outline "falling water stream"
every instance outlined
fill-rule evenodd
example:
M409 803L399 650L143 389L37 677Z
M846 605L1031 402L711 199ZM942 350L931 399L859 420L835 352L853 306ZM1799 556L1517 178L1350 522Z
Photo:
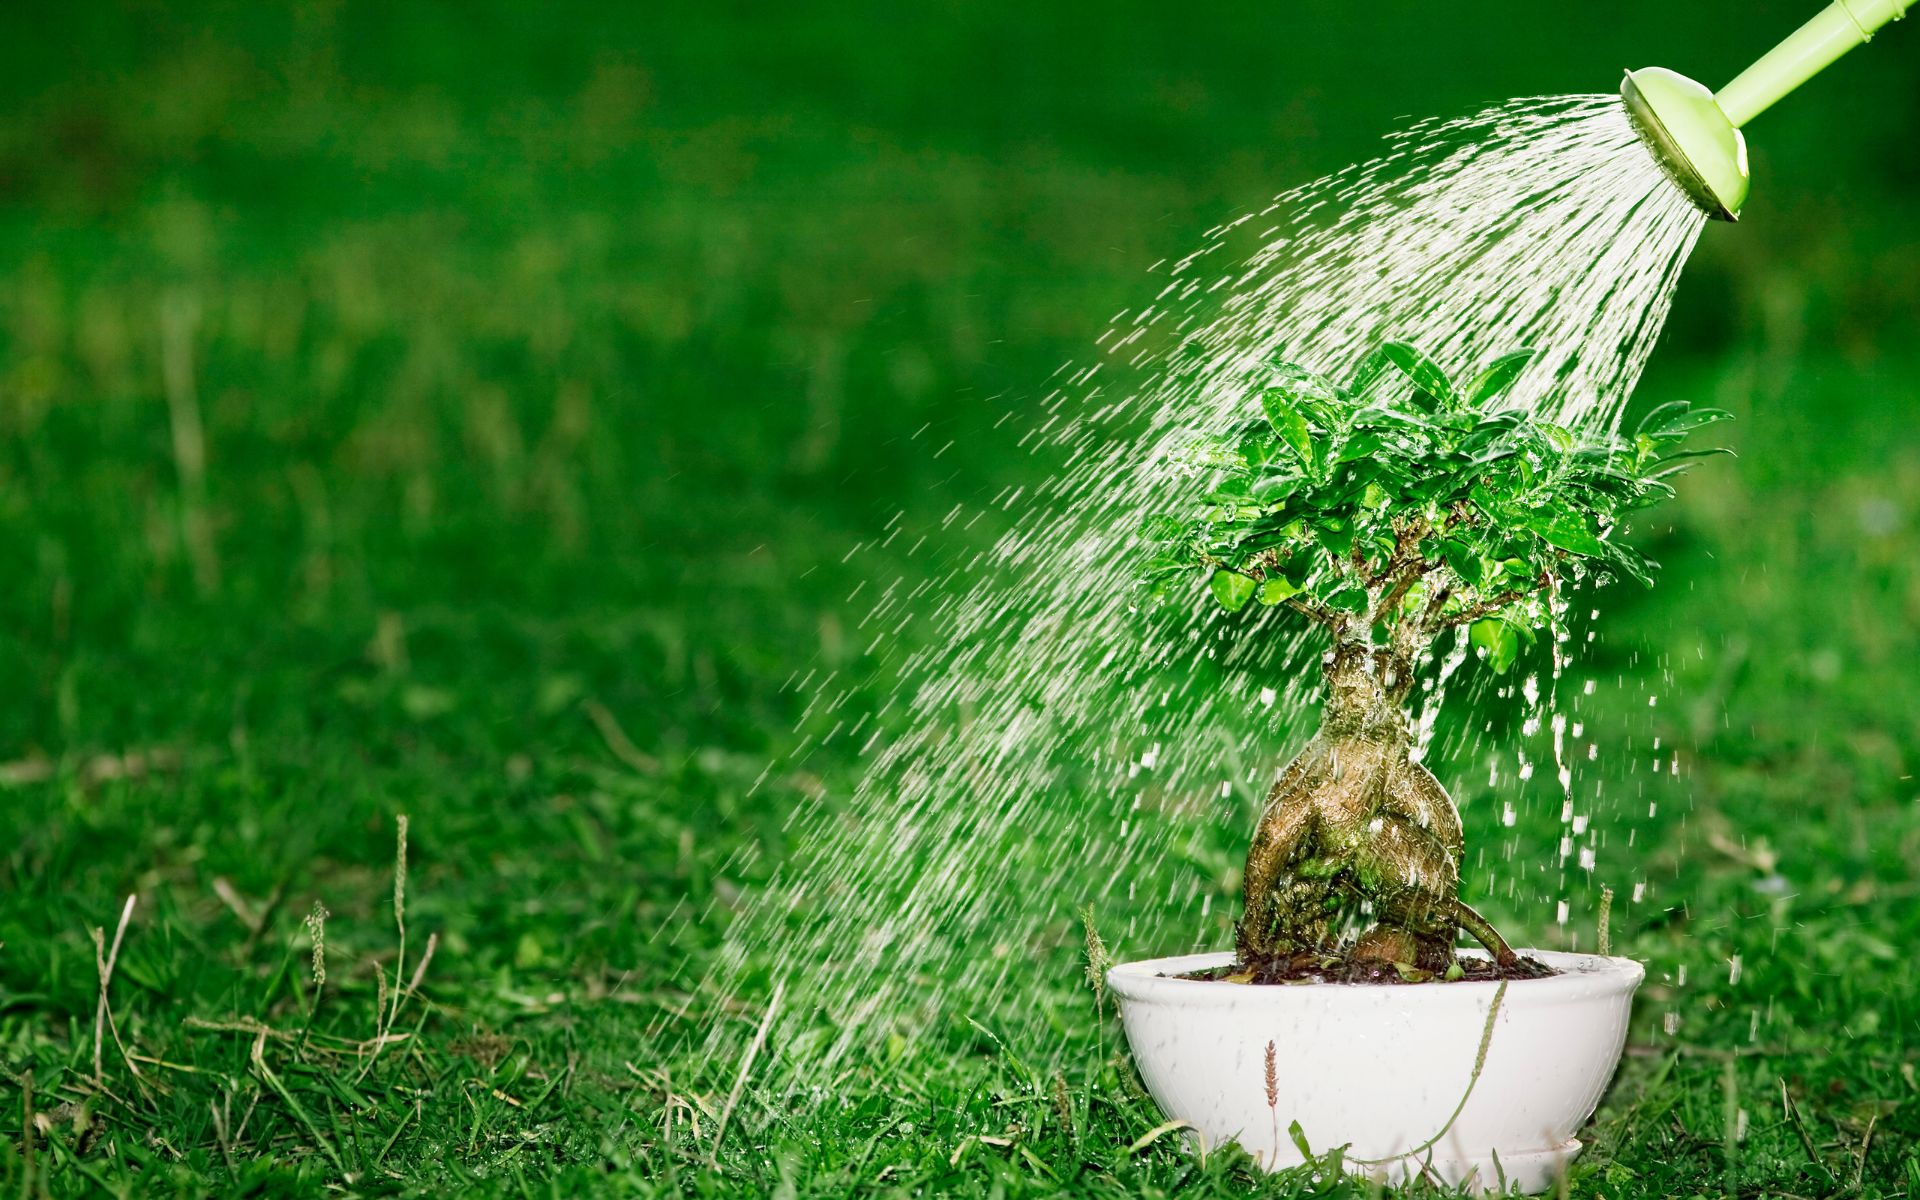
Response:
M989 551L937 578L902 580L882 590L872 615L890 626L916 610L936 633L903 667L893 739L873 742L855 794L811 802L794 815L796 858L738 916L707 986L723 996L757 987L771 967L784 982L785 1063L820 1080L880 1030L973 1013L1006 1028L1034 1019L1026 980L1044 955L1062 958L1074 911L1090 902L1134 956L1220 946L1219 871L1195 831L1225 823L1244 840L1256 802L1310 725L1318 679L1311 646L1282 609L1228 623L1199 602L1173 622L1140 613L1134 581L1147 551L1143 522L1177 504L1168 453L1195 433L1247 417L1249 371L1276 352L1341 379L1382 336L1413 342L1454 372L1523 345L1542 351L1507 398L1574 426L1614 425L1659 335L1680 270L1704 222L1639 141L1617 96L1591 95L1513 101L1458 120L1422 122L1392 137L1382 156L1306 185L1211 233L1197 252L1168 266L1156 297L1113 318L1096 361L1067 372L1023 440L1057 468L1050 477L994 499L1012 525ZM1559 671L1513 692L1564 743L1565 717L1551 710ZM1424 738L1445 680L1465 655L1442 648L1417 717ZM1481 766L1446 746L1427 746L1429 765L1448 783ZM716 1029L709 1050L730 1055L733 1028ZM1572 821L1571 765L1555 763Z

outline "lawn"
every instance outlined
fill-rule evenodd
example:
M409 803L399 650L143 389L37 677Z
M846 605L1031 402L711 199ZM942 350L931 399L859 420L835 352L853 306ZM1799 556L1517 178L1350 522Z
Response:
M1281 1195L1365 1192L1329 1173L1262 1178L1234 1151L1192 1155L1141 1093L1070 917L1020 954L1034 1019L1002 1025L912 1014L809 1096L772 1086L785 1049L708 1060L697 1047L716 1023L751 1038L771 998L699 989L734 914L796 853L786 818L805 797L846 798L864 761L844 741L792 758L807 722L804 678L837 672L849 712L880 708L924 622L882 647L860 628L862 583L974 552L1002 528L942 520L1046 469L1016 442L1053 375L1215 222L1368 150L1395 119L1527 92L1605 88L1628 59L1729 71L1803 7L1769 2L1734 38L1643 4L1551 30L1502 30L1499 6L1389 6L1390 45L1355 35L1339 7L1010 6L643 12L413 3L9 12L0 25L0 974L0 1195ZM1739 228L1710 228L1637 404L1684 397L1734 409L1737 457L1703 467L1640 539L1665 570L1653 593L1606 593L1577 672L1599 849L1592 873L1561 862L1558 792L1493 765L1541 754L1494 701L1448 718L1494 737L1444 770L1468 821L1468 896L1532 945L1592 947L1602 888L1612 889L1611 945L1648 964L1624 1065L1565 1184L1572 1196L1920 1194L1920 440L1911 424L1920 358L1913 60L1879 44L1758 132L1756 201ZM1224 944L1247 814L1194 860ZM1094 923L1123 957L1172 952L1154 912L1101 898Z

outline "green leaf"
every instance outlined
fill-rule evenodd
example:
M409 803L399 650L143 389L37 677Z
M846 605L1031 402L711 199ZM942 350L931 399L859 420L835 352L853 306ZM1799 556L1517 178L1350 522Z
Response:
M1188 523L1170 515L1164 514L1156 514L1144 518L1141 524L1142 537L1158 542L1168 542L1183 537L1188 529Z
M1655 476L1640 480L1640 489L1637 494L1624 502L1623 507L1630 508L1645 508L1676 497L1678 493L1675 488L1661 480L1660 476L1684 472L1692 464L1680 464L1667 471L1658 472Z
M1223 548L1215 557L1224 561L1248 561L1271 549L1277 548L1289 540L1283 532L1266 527L1260 527L1255 529L1236 544Z
M1258 467L1273 461L1280 448L1269 427L1263 424L1258 430L1242 437L1237 445L1237 451L1249 467Z
M1508 557L1495 564L1486 574L1485 585L1491 590L1505 590L1511 587L1518 587L1538 578L1539 570L1522 557Z
M1296 1149L1304 1159L1311 1160L1316 1157L1311 1150L1308 1141L1298 1120L1293 1120L1288 1127L1289 1136Z
M1513 383L1536 355L1534 349L1523 349L1497 357L1486 366L1468 389L1467 398L1469 404L1479 406L1503 394Z
M1473 434L1490 438L1512 430L1526 423L1527 415L1518 412L1505 411L1485 414L1473 425Z
M1733 419L1733 414L1725 410L1708 408L1693 410L1680 419L1668 421L1661 432L1669 434L1684 434L1724 421Z
M1278 505L1282 503L1296 491L1303 481L1296 473L1264 475L1253 482L1251 489L1252 498L1265 505Z
M1653 584L1653 572L1658 565L1629 547L1607 543L1611 552L1606 562L1645 587L1651 588Z
M1221 477L1213 491L1206 494L1205 499L1208 504L1223 505L1245 504L1252 496L1250 481L1242 474L1226 474Z
M1691 406L1689 401L1677 400L1661 404L1645 414L1636 427L1636 434L1648 434L1658 431L1665 420L1687 412Z
M1243 608L1254 595L1256 583L1253 579L1240 573L1226 570L1216 570L1209 581L1209 588L1216 601L1228 612L1236 612Z
M1365 356L1357 368L1355 374L1348 387L1349 394L1357 399L1364 394L1386 369L1390 364L1390 360L1383 347L1377 347Z
M1497 522L1510 520L1513 512L1513 506L1507 498L1496 494L1486 486L1485 479L1470 486L1469 497L1482 514Z
M1349 435L1341 447L1337 456L1337 463L1344 463L1371 458L1383 448L1385 440L1379 431L1370 429L1358 429Z
M1319 374L1292 362L1277 360L1270 362L1269 387L1283 394L1290 404L1312 409L1341 404L1343 399L1338 388Z
M1300 592L1300 588L1283 576L1275 575L1268 578L1259 585L1256 595L1258 602L1264 606L1273 606Z
M1356 584L1338 589L1326 598L1326 602L1331 608L1357 614L1366 612L1368 600L1368 593L1364 587Z
M1314 523L1313 534L1316 540L1331 553L1337 556L1345 556L1351 550L1354 539L1354 531L1350 522L1340 518L1324 518Z
M1637 495L1644 481L1633 474L1608 468L1592 469L1577 469L1564 480L1569 489L1597 507L1608 500L1625 500Z
M1726 410L1711 408L1694 409L1688 401L1672 401L1657 407L1649 412L1636 427L1636 433L1662 439L1680 437L1692 431L1732 418L1732 414Z
M1469 631L1470 643L1486 651L1489 664L1497 674L1503 674L1511 667L1518 656L1519 638L1515 630L1508 622L1498 619L1475 621Z
M1451 383L1444 372L1425 354L1408 344L1399 342L1384 342L1381 347L1382 353L1414 382L1419 391L1441 404L1450 407L1455 405L1456 399Z
M1380 406L1372 406L1354 413L1351 436L1357 437L1368 431L1380 432L1383 450L1402 455L1423 455L1430 452L1434 442L1444 433L1443 429L1416 411L1399 410Z
M1453 539L1446 539L1440 546L1442 557L1454 574L1465 584L1476 587L1483 581L1485 573L1483 560L1477 550Z
M1292 450L1304 472L1311 475L1316 473L1315 447L1307 419L1285 397L1274 391L1263 392L1261 399L1268 419L1279 438Z
M1712 447L1680 451L1662 456L1656 465L1661 468L1683 461L1722 455L1737 456L1732 449L1724 447Z
M1603 558L1608 555L1608 547L1594 533L1585 514L1575 509L1559 508L1551 510L1535 510L1527 514L1522 523L1550 544L1566 551L1588 557Z

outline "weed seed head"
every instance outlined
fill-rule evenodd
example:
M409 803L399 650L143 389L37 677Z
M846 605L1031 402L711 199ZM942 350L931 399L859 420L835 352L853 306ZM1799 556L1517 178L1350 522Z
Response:
M311 944L311 969L313 984L317 990L324 987L326 980L325 926L329 913L322 903L316 900L304 922Z

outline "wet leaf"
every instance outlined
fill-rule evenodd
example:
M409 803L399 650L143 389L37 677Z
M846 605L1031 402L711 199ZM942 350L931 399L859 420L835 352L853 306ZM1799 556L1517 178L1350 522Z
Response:
M1440 549L1444 560L1459 580L1470 586L1479 586L1485 578L1485 564L1477 550L1454 539L1449 539L1441 542Z
M1487 651L1487 662L1497 674L1503 674L1509 670L1518 656L1519 638L1514 628L1506 621L1495 619L1478 621L1471 625L1469 635L1470 643Z
M1238 612L1253 597L1257 583L1248 576L1233 571L1216 570L1209 582L1209 588L1216 601L1228 612Z
M1607 557L1607 546L1594 533L1587 516L1575 510L1562 508L1548 511L1533 511L1523 524L1550 544L1573 553L1598 558Z
M1419 391L1441 405L1451 407L1456 403L1455 393L1446 375L1431 358L1409 344L1398 342L1384 342L1380 349L1388 360L1411 379Z
M1468 389L1467 400L1470 405L1480 405L1499 397L1509 388L1536 355L1534 349L1524 349L1498 356L1486 366Z
M1341 403L1343 398L1338 388L1322 376L1298 364L1282 360L1270 361L1268 379L1271 390L1282 393L1290 404L1311 409Z
M1257 593L1258 602L1263 605L1270 606L1278 604L1302 590L1283 576L1271 576L1260 584Z
M1371 385L1375 382L1391 363L1383 347L1377 347L1362 359L1348 387L1349 394L1357 398L1364 394Z
M1354 539L1354 530L1349 522L1336 518L1327 518L1314 525L1313 533L1316 540L1331 553L1337 556L1345 556L1351 550Z
M1326 602L1331 608L1356 614L1365 612L1368 600L1368 594L1365 588L1356 584L1341 588L1326 597Z
M1280 440L1290 449L1304 472L1312 475L1317 469L1314 443L1308 422L1298 409L1274 392L1267 392L1261 397L1267 416Z
M1636 428L1636 434L1659 439L1681 437L1690 432L1732 418L1732 414L1725 410L1713 408L1694 408L1688 401L1672 401L1657 407L1649 412Z
M1369 429L1357 429L1341 445L1337 458L1338 463L1344 463L1368 459L1380 451L1386 442L1380 431Z
M1251 490L1253 498L1266 505L1276 505L1282 503L1297 490L1304 481L1296 475L1268 475L1254 481Z

